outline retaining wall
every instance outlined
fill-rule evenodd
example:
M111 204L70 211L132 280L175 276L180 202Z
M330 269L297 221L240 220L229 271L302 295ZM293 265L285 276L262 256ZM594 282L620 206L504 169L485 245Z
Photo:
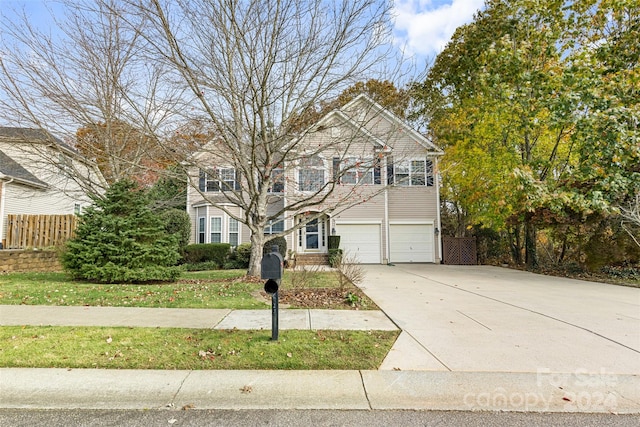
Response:
M0 273L5 272L39 272L62 271L57 252L53 251L31 250L0 250Z

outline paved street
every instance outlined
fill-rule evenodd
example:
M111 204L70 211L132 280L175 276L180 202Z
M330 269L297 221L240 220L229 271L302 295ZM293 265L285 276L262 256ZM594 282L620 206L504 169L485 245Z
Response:
M0 425L15 427L54 426L77 427L90 427L122 426L137 427L162 426L198 427L205 426L237 426L241 427L262 425L267 426L356 426L377 427L400 426L405 427L420 426L455 427L468 426L501 427L539 426L550 427L638 427L638 416L631 415L564 413L478 412L427 411L325 410L190 410L180 411L162 410L158 411L138 410L28 410L0 409Z

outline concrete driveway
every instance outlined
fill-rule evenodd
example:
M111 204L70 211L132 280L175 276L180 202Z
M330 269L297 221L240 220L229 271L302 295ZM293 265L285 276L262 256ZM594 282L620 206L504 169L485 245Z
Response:
M360 286L403 331L381 369L453 371L534 372L541 374L557 372L602 376L617 374L640 374L640 289L547 276L492 266L452 266L425 264L403 264L394 266L365 266L366 278Z

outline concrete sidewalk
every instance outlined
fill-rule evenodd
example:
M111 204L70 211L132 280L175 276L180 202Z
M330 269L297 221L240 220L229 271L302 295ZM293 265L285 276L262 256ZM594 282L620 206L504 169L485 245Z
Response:
M271 329L271 310L190 309L158 308L62 306L2 305L0 309L0 326L16 325L89 326L166 327L204 329L233 329L250 330ZM320 329L347 330L398 330L397 326L381 311L371 310L352 311L346 310L284 309L279 309L279 329L315 330Z

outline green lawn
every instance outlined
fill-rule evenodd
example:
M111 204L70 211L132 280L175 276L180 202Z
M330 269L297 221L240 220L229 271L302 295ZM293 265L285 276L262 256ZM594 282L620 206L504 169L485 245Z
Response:
M49 367L127 369L377 369L397 337L397 331L280 331L280 340L272 343L270 331L230 331L170 328L5 326L0 328L0 367ZM176 283L136 284L98 284L72 280L64 273L17 273L0 275L0 304L108 306L192 308L269 309L270 303L256 296L263 287L263 281L246 279L244 270L185 272ZM280 289L338 288L345 294L356 287L341 288L334 273L328 272L286 272Z
M399 331L302 331L292 330L280 331L279 341L270 341L270 331L231 331L165 328L41 327L30 326L26 327L0 327L0 367L140 369L208 369L377 369L396 339Z
M266 304L253 297L251 293L262 289L259 283L249 283L242 280L244 272L236 270L224 271L185 273L177 283L142 284L101 284L73 281L65 273L25 273L4 275L0 276L0 304L116 306L184 308L225 308L246 309L267 308Z
M16 273L0 275L0 304L17 305L107 306L136 307L256 309L271 307L269 302L256 297L263 288L263 281L246 279L244 270L216 270L199 272L185 272L176 283L133 284L101 284L72 280L66 273ZM298 272L286 271L280 289L334 288L339 286L335 274L328 272ZM345 289L344 294L355 287Z

